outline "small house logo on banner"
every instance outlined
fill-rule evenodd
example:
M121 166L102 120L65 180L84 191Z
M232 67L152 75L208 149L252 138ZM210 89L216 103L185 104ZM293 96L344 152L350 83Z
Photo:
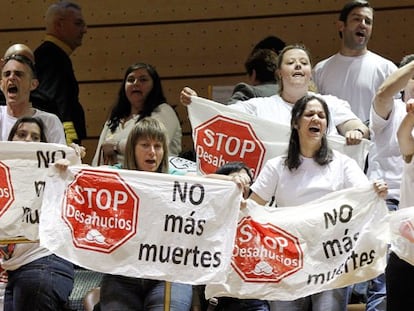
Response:
M214 172L225 163L233 161L239 161L243 162L250 167L256 176L262 165L265 153L265 149L263 144L257 137L249 123L218 115L194 128L197 159L199 164L200 171L206 174Z
M11 183L10 173L9 168L0 161L0 216L4 214L14 201L14 192Z
M239 222L236 235L235 247L233 251L232 266L244 281L249 282L279 282L284 278L294 273L303 267L303 253L300 247L298 239L281 229L271 224L261 224L254 221L249 217L245 217Z
M68 187L66 191L66 197L63 207L63 219L67 223L71 230L73 242L76 247L98 251L99 252L110 253L127 241L136 233L137 227L137 220L139 204L139 199L137 196L116 172L103 172L88 170L82 170L75 177L73 181Z

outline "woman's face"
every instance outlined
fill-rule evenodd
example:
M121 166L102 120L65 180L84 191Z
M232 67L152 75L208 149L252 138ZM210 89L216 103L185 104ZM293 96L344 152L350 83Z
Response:
M315 140L321 140L326 133L327 127L327 123L326 114L324 109L321 103L316 99L311 99L306 105L306 107L302 115L299 119L297 124L297 128L300 138L310 139Z
M38 142L42 141L41 140L41 130L37 124L33 123L26 122L20 124L12 139L14 141Z
M163 145L161 141L156 140L149 138L145 137L138 139L135 146L135 160L140 171L156 172L160 165L162 161L164 154Z
M292 49L287 51L283 54L281 63L280 67L277 72L284 88L288 86L308 86L311 79L311 65L310 60L308 54L304 50L300 49Z
M141 68L135 70L128 74L125 84L125 89L126 95L131 105L132 109L132 113L138 113L141 111L146 100L153 87L153 81L147 70L145 68Z

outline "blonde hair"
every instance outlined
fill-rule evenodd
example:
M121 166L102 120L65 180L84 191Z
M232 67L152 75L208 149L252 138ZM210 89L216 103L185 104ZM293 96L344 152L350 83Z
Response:
M165 126L160 122L156 119L151 117L145 117L137 123L131 131L128 136L126 145L125 149L124 168L132 170L141 170L138 165L135 159L135 147L139 139L143 138L147 138L155 140L161 142L164 152L162 160L158 168L157 167L157 172L162 173L168 173L168 151L167 134Z

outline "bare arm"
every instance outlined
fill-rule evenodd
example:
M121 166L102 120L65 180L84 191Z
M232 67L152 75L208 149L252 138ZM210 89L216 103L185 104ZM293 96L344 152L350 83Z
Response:
M254 192L253 191L249 197L249 199L252 199L253 200L260 205L264 205L268 202L267 201L263 199Z
M394 72L385 80L379 88L374 99L373 107L378 115L387 120L392 110L394 101L393 100L394 95L403 89L404 89L408 82L414 75L414 62L412 61Z
M363 138L369 139L369 130L368 128L361 120L357 119L351 119L349 120L344 122L338 125L337 128L339 133L346 138L346 143L349 145L355 145L360 143Z
M406 160L414 154L414 139L412 135L412 131L414 127L414 99L410 99L407 103L407 114L402 121L398 130L397 135L399 145L401 153Z

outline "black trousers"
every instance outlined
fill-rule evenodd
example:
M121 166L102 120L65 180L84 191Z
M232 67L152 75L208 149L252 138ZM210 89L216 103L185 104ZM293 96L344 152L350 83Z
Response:
M386 275L387 308L387 310L396 311L413 310L414 302L414 266L404 260L399 258L393 251L390 255L388 263L385 271Z

